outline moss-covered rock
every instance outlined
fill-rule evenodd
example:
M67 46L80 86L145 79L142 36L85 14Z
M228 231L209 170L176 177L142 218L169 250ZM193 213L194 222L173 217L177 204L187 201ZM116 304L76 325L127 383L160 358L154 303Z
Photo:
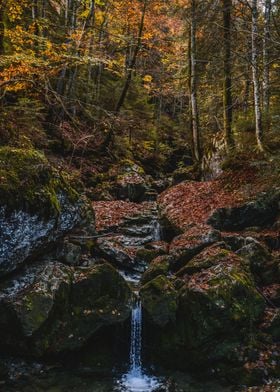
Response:
M54 242L76 226L82 225L94 232L94 216L91 208L84 199L80 197L70 185L65 175L54 170L43 155L34 150L26 150L3 147L0 151L0 224L1 228L0 237L0 277L15 270L23 263L46 249Z
M226 244L222 243L218 243L203 250L188 263L176 273L176 277L182 277L186 275L192 275L196 273L200 272L220 263L226 263L231 262L235 259L237 263L240 263L240 258L227 249L226 248Z
M155 278L160 275L166 276L168 274L169 268L169 260L168 256L160 256L156 258L155 258L149 266L148 268L143 274L141 278L141 284L143 285L147 283Z
M192 349L194 349L214 341L218 344L223 344L223 342L234 337L238 340L248 339L254 332L257 324L263 313L265 305L264 299L255 288L251 277L242 266L242 264L237 264L235 258L231 262L225 263L223 262L193 275L187 282L181 291L180 300L180 317L186 318L185 330L188 346Z
M201 176L201 172L199 166L197 165L193 165L191 166L183 166L178 168L172 173L173 181L172 181L174 186L175 185L181 182L186 181L192 181L199 180Z
M0 344L16 351L20 349L24 354L39 356L52 353L58 353L79 348L102 327L123 321L129 317L131 292L125 281L112 266L106 263L89 268L75 269L55 262L53 263L42 263L25 269L22 274L2 286L0 300L1 317L0 326Z
M210 227L206 225L198 225L188 229L182 234L174 238L170 245L169 252L170 250L171 266L172 270L177 271L185 265L197 254L205 248L211 245L220 240L221 236L219 231L214 230Z
M113 177L115 182L114 187L114 192L119 199L127 199L131 201L141 201L145 199L145 195L149 190L151 183L150 179L146 175L144 169L133 161L127 159L122 161L118 165L113 167L110 171L110 175Z
M26 211L37 213L44 216L49 215L58 214L61 209L59 195L63 193L68 195L69 200L74 202L78 200L78 195L68 183L66 173L59 173L53 169L43 154L33 149L20 149L9 147L0 147L0 206L12 211L22 209Z
M225 374L233 366L240 368L245 364L246 359L238 360L238 351L241 344L254 347L258 339L258 325L262 317L265 307L265 301L256 289L252 278L241 258L226 249L215 247L205 250L195 258L192 268L186 273L179 274L181 278L174 281L167 277L159 276L142 287L144 303L148 313L152 331L149 337L149 342L155 360L165 365L185 370L189 368L200 369L219 368L223 367ZM159 303L163 308L168 306L168 301L165 296L169 286L176 287L177 298L176 296L175 322L171 324L164 324L162 329L157 329L158 317L154 318L153 314L157 314Z
M152 249L152 248L149 249L145 248L139 248L136 253L136 257L137 261L142 262L149 264L153 259L157 258L157 257L165 254L165 251L161 248L156 248Z
M176 317L177 305L177 293L173 285L167 277L160 275L155 278L146 284L141 288L140 295L142 300L143 308L145 309L146 313L153 323L161 327L165 326L171 322L175 322Z
M237 251L237 255L238 254L245 259L249 266L251 271L255 278L258 283L266 284L270 284L279 281L278 267L277 262L273 258L271 254L266 246L257 241L252 238L250 242Z

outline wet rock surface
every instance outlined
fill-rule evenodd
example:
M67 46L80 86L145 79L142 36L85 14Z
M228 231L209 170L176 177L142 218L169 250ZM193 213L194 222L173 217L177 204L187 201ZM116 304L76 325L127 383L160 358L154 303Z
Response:
M94 232L94 216L91 208L86 200L78 195L63 175L51 167L45 156L34 150L15 149L7 148L0 148L0 171L1 175L0 192L0 277L14 271L27 260L45 251L56 242L74 228L78 226L87 227L88 231Z
M97 246L96 250L97 254L103 257L111 263L121 269L125 269L133 271L143 272L154 258L169 251L166 243L160 243L160 227L158 221L158 213L155 203L150 203L149 208L132 216L125 216L114 229L115 235L102 235L97 240Z
M1 318L0 325L1 336L0 341L0 346L17 350L21 348L21 354L39 356L80 348L96 331L104 326L121 322L129 317L130 311L131 292L125 281L112 266L106 263L89 268L72 268L57 262L44 263L25 268L19 277L14 278L2 285L0 299Z
M0 223L1 227L0 238L0 276L16 270L22 263L51 246L63 236L76 226L86 224L90 211L82 199L74 204L68 200L66 195L60 194L58 198L61 210L58 216L43 218L34 211L32 214L21 210L8 213L4 207L0 208ZM93 220L93 214L89 217Z

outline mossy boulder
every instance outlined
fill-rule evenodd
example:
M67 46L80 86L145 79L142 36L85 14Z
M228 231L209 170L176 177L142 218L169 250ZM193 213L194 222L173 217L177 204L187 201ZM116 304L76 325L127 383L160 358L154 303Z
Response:
M114 178L115 183L114 186L114 192L119 199L127 199L134 202L144 200L146 194L149 190L151 183L151 181L145 173L144 169L133 161L127 159L122 161L116 166L111 169L110 173Z
M102 327L119 323L123 321L129 317L131 292L127 284L124 280L112 266L106 263L89 268L78 268L74 269L57 262L49 262L26 268L19 276L2 285L0 300L1 317L0 324L0 345L16 351L20 350L22 354L37 356L48 354L56 354L64 351L78 349Z
M198 165L194 165L190 166L183 166L176 169L172 174L173 182L172 180L173 185L175 185L181 182L186 181L197 181L201 178L201 173Z
M237 251L237 255L238 254L245 259L249 266L251 271L255 278L258 283L266 284L270 284L279 281L278 267L277 262L273 258L267 247L256 240L252 238L250 242L246 245Z
M246 360L239 360L238 355L239 345L254 346L258 339L258 326L262 318L265 307L265 300L255 287L253 278L243 260L235 254L226 249L214 247L205 250L195 258L191 270L180 273L180 277L176 279L160 276L144 285L142 289L145 307L149 315L149 321L153 328L149 338L150 349L153 353L153 359L167 366L183 370L191 368L195 369L224 368L225 375L233 366L242 367ZM157 329L156 324L160 325L157 314L159 306L168 308L168 301L165 296L169 289L169 285L176 288L176 307L172 308L174 310L173 317L174 323L169 324L163 323L163 329Z
M23 149L8 147L0 147L0 206L12 211L21 209L33 213L35 211L41 215L46 216L60 213L61 207L59 197L60 194L67 194L68 198L74 202L78 200L78 195L68 182L66 173L59 173L53 169L44 155L36 150L30 149Z
M177 293L171 281L167 277L160 275L150 281L141 288L140 293L144 310L153 324L161 327L165 327L169 323L175 322L176 318L177 304Z
M149 266L148 268L143 274L141 278L141 284L143 285L147 283L155 278L160 275L166 276L168 274L169 268L169 260L168 256L160 256L156 258L155 258Z
M94 231L94 216L92 210L85 199L81 198L70 185L65 174L59 173L51 167L44 155L34 150L26 150L3 147L0 151L0 224L1 228L0 237L0 276L10 273L16 269L27 260L45 251L52 244L76 226L81 225L88 226L90 231Z
M209 226L205 225L198 225L188 229L182 234L174 238L170 245L169 251L171 258L171 268L173 271L177 271L185 265L197 254L205 248L221 240L221 235L219 231L213 229Z
M140 262L143 262L148 264L152 262L151 261L159 256L164 255L165 253L165 251L161 248L148 248L144 247L146 248L139 248L136 253L136 260Z
M176 277L183 277L186 275L192 275L199 272L203 271L222 262L224 263L231 262L235 260L238 264L240 262L240 258L232 252L228 250L226 244L222 243L218 243L207 248L202 251L176 273Z
M255 288L252 278L241 263L237 264L236 260L232 254L233 259L231 263L227 255L228 262L222 262L202 271L192 275L181 290L180 297L180 318L186 319L185 328L186 340L190 349L196 349L212 342L223 345L227 340L235 337L237 341L249 338L252 333L256 332L256 326L264 311L265 305L265 301Z

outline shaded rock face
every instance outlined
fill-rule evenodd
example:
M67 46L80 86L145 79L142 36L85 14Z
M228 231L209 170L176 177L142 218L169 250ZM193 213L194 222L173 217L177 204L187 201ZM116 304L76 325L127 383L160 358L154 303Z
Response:
M82 200L72 204L68 199L66 195L60 194L58 198L60 203L61 210L58 216L52 216L44 218L34 212L33 214L21 210L8 213L4 207L0 208L0 224L1 228L0 235L0 277L15 270L27 259L31 257L41 250L46 248L76 226L87 222L90 212ZM91 216L93 222L93 214Z
M149 324L151 349L156 360L166 365L183 369L190 367L214 366L225 362L235 361L235 349L240 344L250 344L251 338L257 334L257 326L263 314L265 307L265 301L256 289L251 275L243 261L235 254L225 249L213 247L211 251L207 249L193 259L192 266L181 271L180 278L170 278L160 275L145 284L142 288L143 306L149 317L147 321ZM157 314L157 310L160 306L166 310L162 313L166 316L162 320ZM169 300L174 290L173 302Z
M0 173L1 177L0 194L0 277L14 271L24 262L38 253L42 253L51 245L68 232L78 225L87 225L89 230L94 230L94 218L92 210L70 185L63 173L59 173L51 167L45 156L34 150L17 149L3 146L0 150Z
M179 317L187 318L188 322L185 331L190 348L197 348L212 340L218 344L224 344L222 338L226 340L234 337L238 340L248 337L251 332L251 328L259 321L264 310L265 304L264 300L255 288L251 276L239 266L231 265L226 265L223 263L209 268L207 271L202 271L193 275L181 291L181 312Z
M166 326L169 322L175 322L176 318L177 304L177 293L174 287L168 278L162 275L159 275L152 280L144 285L141 289L140 294L142 301L143 307L152 323L158 326L162 327Z
M21 354L40 356L47 354L56 354L68 350L80 348L96 331L105 326L120 323L130 316L130 306L131 292L125 281L111 265L105 263L91 268L78 268L74 269L57 262L49 262L27 267L20 275L2 285L0 299L1 318L0 323L0 345L17 351L21 349Z
M121 222L119 224L115 229L115 234L98 238L97 243L96 251L98 255L103 257L118 268L142 272L144 271L150 261L157 256L168 252L168 247L166 243L160 241L160 228L158 227L157 210L152 202L149 210L132 217L128 217Z
M205 225L198 225L189 229L183 234L178 236L174 238L170 245L169 252L170 250L170 259L171 269L177 271L182 267L197 254L205 248L213 244L221 239L221 235L219 231L213 229L209 226Z
M280 192L279 190L275 190L259 196L256 200L246 203L239 207L223 208L218 209L212 214L208 220L208 223L217 229L229 231L240 230L250 227L264 227L273 224L276 220L279 213Z
M98 263L92 258L91 245L82 240L95 234L95 221L93 212L87 201L78 195L63 176L51 167L43 155L33 150L0 149L0 172L2 180L0 184L0 279L0 345L4 350L12 350L18 355L38 357L49 354L55 354L80 348L98 331L104 327L114 325L124 321L129 317L131 292L125 281L111 265ZM77 265L91 265L87 268L76 267ZM14 192L15 198L10 198Z
M151 179L145 173L143 168L134 162L129 160L125 160L121 162L117 169L117 175L115 178L114 187L113 185L114 192L118 199L127 199L133 202L137 202L149 199L148 194L151 187ZM114 168L112 171L114 172Z

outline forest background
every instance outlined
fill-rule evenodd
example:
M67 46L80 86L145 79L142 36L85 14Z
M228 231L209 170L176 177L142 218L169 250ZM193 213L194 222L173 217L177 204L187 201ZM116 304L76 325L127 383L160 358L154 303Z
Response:
M182 169L190 158L205 169L217 149L235 157L275 154L280 147L279 128L279 102L280 4L278 0L253 1L233 0L211 1L187 0L22 0L0 0L0 145L21 148L34 148L43 150L55 164L76 173L78 177L86 178L89 171L99 173L112 163L121 159L129 159L140 162L152 174ZM173 165L167 164L175 150L184 151Z

